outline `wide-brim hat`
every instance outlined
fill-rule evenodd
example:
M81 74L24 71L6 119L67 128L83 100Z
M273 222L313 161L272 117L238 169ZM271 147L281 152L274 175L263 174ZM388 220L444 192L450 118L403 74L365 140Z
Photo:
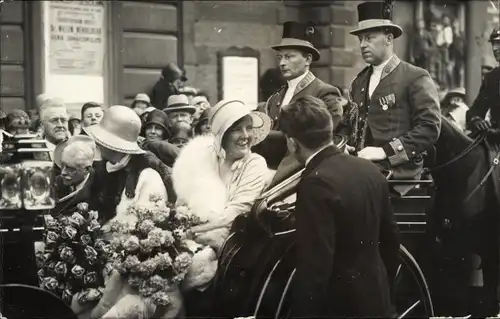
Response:
M164 112L168 114L170 112L180 111L187 112L191 114L195 113L197 109L194 106L190 105L189 100L187 96L183 94L178 94L180 95L172 95L168 98L167 103L167 107L163 109Z
M265 113L257 111L253 111L241 101L237 100L222 100L215 105L211 110L210 114L209 123L211 131L216 136L216 141L220 151L222 148L222 141L225 134L235 123L246 116L251 116L253 125L253 132L252 147L262 142L267 136L271 130L272 122L271 118Z
M461 88L455 88L447 92L443 99L441 103L444 105L448 104L450 100L454 97L460 97L464 99L466 98L466 92L465 88L459 87Z
M94 158L95 160L96 148L96 144L94 140L90 137L85 135L75 135L61 142L55 147L53 155L53 159L55 164L60 168L62 168L62 155L65 149L70 145L76 142L82 142L90 146L91 148L94 152Z
M353 35L358 35L369 30L380 29L389 29L396 39L401 36L403 32L403 29L392 21L393 5L385 2L365 2L358 5L357 9L358 13L358 28L349 32Z
M82 128L86 133L95 140L96 143L110 150L125 154L142 154L146 152L141 149L137 141L142 125L142 123L138 115L131 109L125 106L116 105L108 108L99 124Z
M280 49L293 48L305 51L311 53L313 56L313 61L316 61L320 59L320 53L318 49L316 49L312 43L315 34L315 30L314 26L291 21L283 23L283 30L282 39L280 43L271 47L278 52Z

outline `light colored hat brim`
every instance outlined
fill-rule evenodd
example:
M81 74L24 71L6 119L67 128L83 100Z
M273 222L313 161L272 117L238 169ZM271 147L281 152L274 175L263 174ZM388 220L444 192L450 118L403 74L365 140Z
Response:
M272 46L272 50L273 49L277 51L281 49L292 48L301 48L311 52L313 55L313 61L316 61L320 59L320 54L319 50L314 47L310 42L298 39L290 38L283 38L280 44Z
M354 35L358 35L369 30L384 28L392 29L393 34L395 39L401 36L404 30L399 26L395 24L390 20L378 19L370 19L368 20L360 21L358 24L358 28L349 32L350 34Z
M146 152L141 149L137 141L131 142L123 139L109 132L104 129L99 125L95 125L91 126L82 128L88 135L94 139L96 143L110 150L121 153L126 154L134 155L135 154L143 154Z
M231 122L226 123L225 127L221 133L220 140L222 143L222 138L232 125L233 125L238 121L248 115L250 115L252 119L253 127L252 132L253 130L252 146L258 145L260 143L267 137L271 130L272 125L272 121L270 117L266 114L262 112L258 111L252 111L248 114L244 114L239 117L234 117Z
M68 146L77 141L87 143L91 146L94 151L94 159L95 161L96 146L95 142L90 136L80 135L76 135L59 143L55 148L53 154L53 159L55 164L60 168L62 168L62 155L64 151Z
M163 109L163 110L165 113L174 112L181 112L179 111L188 112L192 114L194 114L195 113L197 109L193 106L181 106L179 107L168 107Z

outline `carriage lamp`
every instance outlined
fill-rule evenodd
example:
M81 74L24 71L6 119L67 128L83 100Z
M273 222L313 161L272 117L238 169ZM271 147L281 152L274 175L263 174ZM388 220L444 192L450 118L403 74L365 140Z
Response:
M52 179L52 162L46 161L27 161L22 163L23 169L22 187L23 191L23 202L25 210L43 210L55 208L55 196Z
M0 190L1 194L0 203L0 209L13 210L20 209L22 208L21 187L21 180L22 170L20 164L15 164L11 165L5 165L0 168Z

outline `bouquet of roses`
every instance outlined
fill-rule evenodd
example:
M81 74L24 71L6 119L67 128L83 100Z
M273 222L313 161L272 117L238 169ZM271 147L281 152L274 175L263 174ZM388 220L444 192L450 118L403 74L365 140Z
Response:
M186 207L175 207L166 203L162 197L152 195L147 205L138 205L129 207L127 214L130 218L112 220L108 226L113 235L111 245L114 251L113 264L114 269L120 274L128 292L124 295L121 291L121 298L125 299L125 295L138 295L143 302L135 308L144 310L146 304L152 305L155 309L159 307L166 312L172 306L174 295L185 276L191 264L192 253L184 244L184 239L189 228L200 223L199 219L191 215ZM112 313L127 317L123 314L129 311L115 304L115 308L121 308ZM109 313L109 308L101 311Z
M94 211L89 211L87 203L80 203L77 207L77 211L70 216L61 215L56 217L45 216L45 226L44 241L45 245L44 262L42 268L38 271L41 287L54 293L70 305L73 300L73 296L78 293L77 301L82 306L99 300L102 296L104 283L103 272L113 251L109 242L100 239L101 231L101 226L98 221L98 213Z

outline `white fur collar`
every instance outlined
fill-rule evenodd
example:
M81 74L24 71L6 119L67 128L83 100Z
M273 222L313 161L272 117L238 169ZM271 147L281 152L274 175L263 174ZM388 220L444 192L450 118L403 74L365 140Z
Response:
M219 173L219 163L215 147L215 137L210 135L194 137L181 151L173 167L172 174L174 189L178 197L179 202L185 204L199 217L203 220L207 220L223 212L229 199L228 191L221 179Z

